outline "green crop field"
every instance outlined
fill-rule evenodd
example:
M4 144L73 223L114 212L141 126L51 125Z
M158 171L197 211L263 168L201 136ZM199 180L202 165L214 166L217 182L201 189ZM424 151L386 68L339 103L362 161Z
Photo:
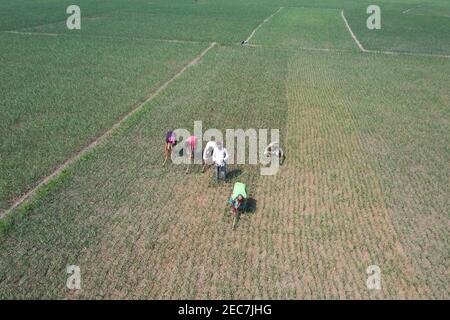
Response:
M431 299L449 299L450 253L450 2L442 0L380 0L381 30L370 30L366 27L368 0L175 0L114 0L110 1L0 0L0 299ZM163 166L165 132L178 128L193 130L194 121L202 121L203 129L279 129L286 160L274 176L260 175L260 164L229 164L229 181L215 183L213 168L202 172L201 165L177 165L169 161ZM226 204L235 181L247 183L251 206L232 231L232 216ZM66 29L67 7L75 3L81 8L81 30ZM66 286L68 265L80 266L81 290L71 290ZM367 287L367 267L375 265L381 270L381 288Z

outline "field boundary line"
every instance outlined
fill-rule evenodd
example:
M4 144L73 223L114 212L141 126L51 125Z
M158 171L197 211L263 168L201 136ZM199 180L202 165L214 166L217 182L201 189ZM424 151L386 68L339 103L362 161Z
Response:
M416 8L414 7L409 9L408 9L402 12L402 14L405 14L413 10L414 9Z
M353 52L349 50L338 49L330 48L323 48L305 47L299 47L298 49L306 51L313 51L330 52Z
M71 37L83 37L90 38L113 39L129 40L144 41L148 41L176 43L202 44L212 43L209 41L201 41L189 40L171 39L149 38L132 37L120 36L98 35L92 34L78 34L56 33L33 32L21 31L3 31L1 32L12 34L26 35L37 36L48 36Z
M248 43L250 44L246 44L246 47L255 48L265 48L281 50L288 50L292 51L296 50L305 51L313 51L330 52L334 52L347 53L354 52L353 50L345 49L331 48L327 48L307 47L297 47L291 46L278 47L267 45L256 44L252 44Z
M187 70L199 62L207 52L211 50L217 43L213 42L191 61L182 68L173 76L165 82L155 91L146 97L144 101L139 103L137 106L130 111L111 127L108 130L92 141L75 154L67 159L61 164L49 175L40 180L40 182L34 187L23 195L16 199L10 207L4 211L0 213L0 218L4 217L12 211L33 197L41 187L45 186L53 179L81 158L88 152L96 147L100 143L112 135L112 133L120 127L127 120L143 108L145 104L152 100L164 90Z
M245 41L244 39L244 44L245 44L250 41L250 40L263 25L267 22L275 15L281 11L284 7L280 7L279 9L269 16L262 21L251 33Z
M450 55L438 54L417 53L409 52L390 51L374 50L366 50L367 53L381 54L390 55L404 55L409 56L426 57L445 58L450 58Z
M422 7L422 5L420 5L418 6L412 7L403 11L402 14L406 14L413 10L418 9Z
M338 11L343 9L337 8L319 7L314 7L296 6L285 6L282 8L295 9L312 9L316 10L331 11Z
M246 47L253 48L265 48L281 50L292 51L296 50L305 51L314 51L336 53L355 53L355 51L345 49L325 48L303 47L278 47L270 46L255 44L247 44ZM400 55L421 57L444 58L450 58L450 55L421 53L404 52L394 51L371 50L367 50L363 53L377 54L392 55Z
M34 32L16 31L2 31L5 33L13 34L28 35L49 36L59 36L62 34L54 33L48 33Z
M205 44L211 42L205 41L184 40L176 39L168 39L146 38L118 36L98 35L71 35L63 33L46 33L36 32L14 31L0 31L4 33L24 35L39 36L68 37L83 37L105 39L119 39L123 40L148 41L187 44ZM402 52L398 51L376 50L369 50L364 48L359 41L357 43L362 52L367 53L391 55L399 55L423 57L442 58L450 58L450 55L440 54L424 53ZM328 48L312 48L302 47L298 48L294 47L286 47L289 49L296 49L306 51L338 52L351 52L351 50ZM278 47L267 46L258 44L245 43L245 46L259 48L274 48L281 49ZM280 7L283 8L304 8L302 7ZM226 44L220 44L223 46L231 46ZM350 28L349 28L350 33L354 35ZM348 29L349 27L348 23L346 23ZM357 41L356 35L354 39ZM345 22L346 22L345 17L343 17ZM333 8L328 10L334 10ZM439 17L445 17L444 15Z
M418 14L412 13L414 14L407 14L410 16L418 16L429 17L446 18L450 18L450 15L442 15L426 14Z
M341 10L341 16L344 21L345 24L350 34L357 45L362 52L368 52L362 45L356 36L353 32L344 14L344 10Z
M184 43L193 44L202 44L211 43L211 41L200 41L190 40L170 39L150 38L132 37L120 36L98 35L91 35L86 34L82 35L75 35L80 37L82 37L80 36L94 38L113 39L117 39L143 41L151 41L160 42L177 43L186 44ZM70 36L67 34L63 34L68 36Z

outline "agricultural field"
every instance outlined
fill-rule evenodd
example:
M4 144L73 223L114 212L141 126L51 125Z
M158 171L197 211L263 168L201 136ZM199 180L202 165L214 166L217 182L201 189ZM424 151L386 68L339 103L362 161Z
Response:
M66 29L66 9L73 1L39 0L0 1L0 299L449 299L450 127L450 9L449 1L380 0L382 29L370 31L366 26L368 1L332 0L206 0L146 1L142 0L78 1L82 14L81 30ZM163 164L165 132L178 128L193 130L195 120L202 122L203 129L279 129L286 160L274 176L260 175L260 164L229 164L229 181L216 183L212 168L203 173L200 165ZM251 205L232 231L232 216L226 204L235 182L247 183ZM80 266L81 290L71 290L66 286L68 265ZM375 265L381 270L381 287L373 290L367 286L367 267Z

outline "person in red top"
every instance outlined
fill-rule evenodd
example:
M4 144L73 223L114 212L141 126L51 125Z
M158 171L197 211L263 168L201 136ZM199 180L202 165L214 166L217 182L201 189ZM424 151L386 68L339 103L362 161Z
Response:
M197 141L197 137L195 135L191 135L186 141L186 149L187 155L191 161L194 159L195 150Z
M190 162L187 167L186 170L186 175L189 171L189 167L190 168L189 164L192 164L192 160L194 159L195 152L197 140L197 136L193 135L187 138L185 146L186 156L189 158Z
M165 146L165 156L164 165L168 158L170 153L173 151L173 147L176 143L176 137L174 132L173 131L169 131L166 133Z

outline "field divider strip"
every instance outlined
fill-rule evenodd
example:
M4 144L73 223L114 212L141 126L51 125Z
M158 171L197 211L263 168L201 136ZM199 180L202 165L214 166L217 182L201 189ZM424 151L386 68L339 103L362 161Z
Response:
M403 52L391 51L371 50L367 50L364 52L369 53L377 54L392 55L403 55L408 56L425 57L444 58L449 59L450 57L450 55L434 54L421 53Z
M446 18L450 18L450 15L441 15L425 14L418 14L412 13L414 14L407 14L410 16L418 16L429 17Z
M72 35L61 33L47 33L35 32L13 31L0 31L4 33L25 35L40 36L83 37L107 39L119 39L141 41L151 41L172 43L201 44L209 43L207 41L195 41L191 40L169 39L145 38L116 36L98 35ZM423 57L446 58L450 58L450 55L425 53L402 52L396 51L370 50L365 49L361 44L360 51L367 53L391 55L401 55ZM329 48L311 48L301 47L295 49L307 51L337 52L351 52L350 50ZM275 47L257 44L245 43L245 46L257 48L275 48ZM281 7L284 8L304 8L302 7ZM230 45L222 44L220 45L227 47ZM331 11L335 9L327 9ZM358 40L357 44L360 44ZM351 28L350 31L352 33ZM280 49L280 47L276 48Z
M14 34L27 35L31 35L36 36L34 35L41 36L59 36L62 34L54 33L48 33L34 32L16 31L2 31L5 33Z
M331 11L338 11L343 9L337 8L321 7L317 7L307 6L309 7L301 6L285 6L282 8L293 9L309 9L314 10Z
M280 7L279 9L265 19L253 30L249 36L244 42L245 43L249 42L250 40L261 27L267 22L275 15L281 11L284 7Z
M412 11L413 10L414 10L418 9L422 7L421 5L417 6L416 6L403 11L402 14L406 14Z
M118 36L99 35L91 34L78 34L56 33L33 32L23 31L1 31L4 33L24 35L39 36L48 36L71 37L85 37L89 38L110 39L120 39L127 40L146 41L150 41L174 43L179 43L184 44L182 43L193 44L201 44L212 43L209 41L199 41L189 40L171 39L149 38L132 37Z
M346 49L324 48L306 47L291 47L287 46L283 47L277 47L269 45L253 44L248 43L250 44L246 44L246 47L253 48L267 48L272 49L292 51L296 50L303 51L312 51L331 52L349 53L354 52L354 51Z
M81 158L88 152L96 147L100 143L112 135L112 133L116 130L126 121L131 117L142 109L144 105L156 97L187 70L199 62L203 57L209 51L218 43L213 42L191 61L182 68L173 76L165 82L155 91L145 98L146 99L129 112L105 132L98 137L74 155L68 158L49 175L42 179L36 186L20 197L16 199L8 209L2 212L0 210L0 218L2 218L34 196L40 188L46 185L53 179Z
M94 35L84 34L83 37L97 38L108 39L121 39L128 40L145 41L166 42L170 43L191 44L203 44L210 43L210 41L198 41L192 40L170 39L152 38L132 37L120 36L98 35ZM76 35L80 37L82 36L80 35Z
M350 34L357 45L362 52L367 52L369 51L365 49L356 36L353 32L344 14L344 10L341 10L341 16L344 21L345 24Z
M414 6L413 8L408 9L402 12L404 14L405 14L413 10L414 8L415 10Z

